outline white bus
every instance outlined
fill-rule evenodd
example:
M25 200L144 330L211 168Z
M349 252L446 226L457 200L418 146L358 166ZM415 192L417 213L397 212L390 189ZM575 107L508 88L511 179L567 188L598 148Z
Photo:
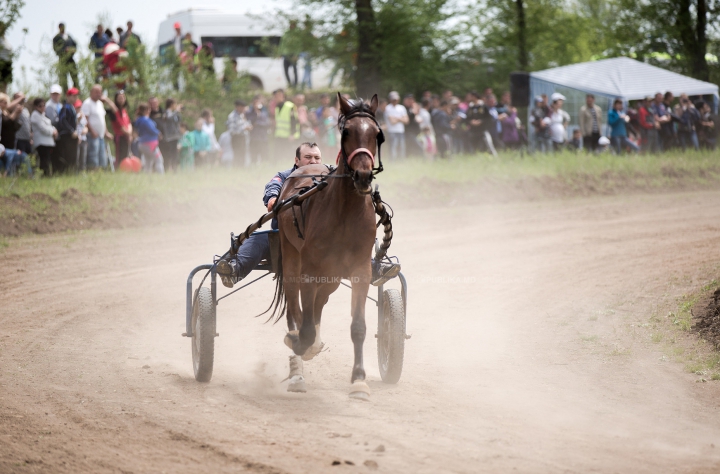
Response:
M268 38L271 44L279 44L281 34L279 30L270 30L265 27L262 20L246 14L230 13L214 9L188 9L170 15L160 24L158 34L158 43L162 52L164 48L169 47L175 36L174 23L180 23L182 34L191 33L193 42L197 44L212 43L215 54L214 67L219 76L223 74L225 57L236 58L238 65L238 71L248 73L253 87L267 91L288 87L282 59L269 57L261 50L259 43L264 38ZM313 88L325 88L331 86L329 79L331 72L331 65L327 63L313 64L311 77ZM298 85L303 79L303 60L299 60L297 65ZM294 72L290 71L291 79Z

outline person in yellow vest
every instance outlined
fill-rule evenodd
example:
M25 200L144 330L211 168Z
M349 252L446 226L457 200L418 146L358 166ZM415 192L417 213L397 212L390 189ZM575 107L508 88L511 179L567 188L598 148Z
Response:
M273 92L273 97L275 104L275 128L274 132L275 144L275 156L286 156L295 146L296 142L300 137L297 116L297 111L294 103L286 99L285 93L281 88Z

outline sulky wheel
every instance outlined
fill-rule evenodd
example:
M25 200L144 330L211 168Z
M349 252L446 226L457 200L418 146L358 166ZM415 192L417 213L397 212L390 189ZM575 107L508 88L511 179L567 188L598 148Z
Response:
M205 287L201 287L196 291L192 317L192 351L193 367L196 380L200 382L209 382L212 378L214 355L214 341L216 334L216 313L211 290Z
M405 332L405 315L404 306L400 291L394 289L384 290L382 302L383 306L382 315L378 322L377 348L379 369L383 382L393 384L398 382L402 373L404 354Z

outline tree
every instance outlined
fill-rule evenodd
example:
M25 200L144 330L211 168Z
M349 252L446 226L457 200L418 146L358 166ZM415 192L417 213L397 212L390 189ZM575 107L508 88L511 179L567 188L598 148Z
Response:
M25 0L0 0L0 36L4 35L7 30L21 17L20 11L25 5Z

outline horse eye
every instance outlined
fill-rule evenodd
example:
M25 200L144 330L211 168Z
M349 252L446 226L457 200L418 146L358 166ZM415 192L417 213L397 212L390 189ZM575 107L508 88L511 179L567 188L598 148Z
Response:
M350 134L348 129L344 129L342 133L343 137L348 137L349 135Z

